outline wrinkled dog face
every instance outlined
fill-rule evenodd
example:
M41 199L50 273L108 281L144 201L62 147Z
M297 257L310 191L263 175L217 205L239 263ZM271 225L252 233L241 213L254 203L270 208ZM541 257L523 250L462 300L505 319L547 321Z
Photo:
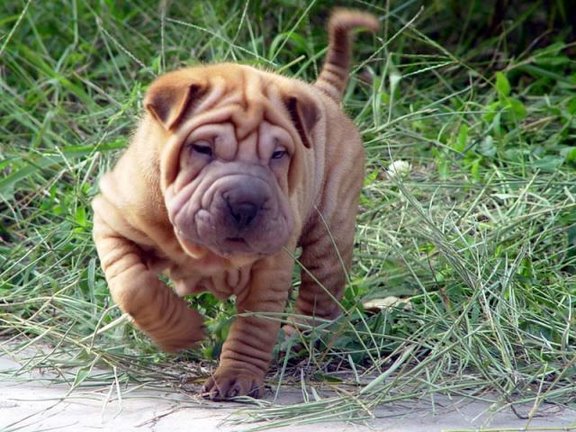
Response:
M166 92L159 83L149 96L148 110L166 123L172 117L167 128L171 134L161 156L164 182L163 191L169 217L180 242L188 252L196 246L204 247L223 257L268 255L279 251L288 241L292 234L294 219L289 201L293 163L303 149L301 107L297 107L294 96L287 99L282 95L283 90L261 77L252 78L237 66L227 66L226 75L239 74L236 87L229 80L218 79L218 70L211 71L213 76L204 79L204 83L196 88L188 82L187 86L193 89L192 101L178 101L174 104L184 113L180 120L167 110L162 111L151 104L155 98L162 103L167 99ZM183 73L182 81L186 82L185 73L191 74L190 80L194 80L193 70ZM246 85L248 78L255 81Z
M269 254L277 251L288 241L292 228L292 217L287 195L287 181L289 164L294 147L289 134L278 126L263 121L260 127L242 140L238 140L233 123L205 124L191 131L181 148L178 173L166 205L177 234L182 240L205 246L222 257L237 254Z

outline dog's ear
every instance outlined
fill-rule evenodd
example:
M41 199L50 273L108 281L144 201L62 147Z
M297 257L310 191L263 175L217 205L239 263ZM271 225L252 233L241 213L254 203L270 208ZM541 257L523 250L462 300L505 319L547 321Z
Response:
M146 94L144 101L144 105L147 110L166 130L170 130L174 129L192 104L200 98L205 92L206 86L199 82L192 82L189 76L184 76L177 71L162 76L152 83Z
M297 96L288 96L285 100L285 104L289 114L298 132L305 147L310 148L313 142L311 134L311 131L318 121L319 111L314 101L307 96L301 94Z

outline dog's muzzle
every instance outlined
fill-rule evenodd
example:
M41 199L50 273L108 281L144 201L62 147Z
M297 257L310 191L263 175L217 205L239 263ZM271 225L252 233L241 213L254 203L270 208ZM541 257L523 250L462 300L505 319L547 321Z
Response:
M207 175L190 195L174 213L172 219L176 232L181 239L206 247L221 256L228 257L235 255L267 255L278 251L288 242L293 226L290 204L288 198L279 188L273 175L265 168L245 167L241 170L236 169L223 175Z

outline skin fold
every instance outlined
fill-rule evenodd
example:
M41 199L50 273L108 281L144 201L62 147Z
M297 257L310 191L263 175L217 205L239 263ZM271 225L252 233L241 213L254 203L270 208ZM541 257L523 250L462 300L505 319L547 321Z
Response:
M338 300L342 296L351 259L358 199L363 179L364 152L358 130L339 107L348 76L351 30L360 27L376 32L379 22L369 14L337 9L328 23L329 47L325 63L317 81L311 84L239 64L218 64L182 69L162 75L152 83L143 102L146 108L130 144L113 169L100 180L100 193L94 200L94 237L99 257L114 301L161 349L175 352L192 346L204 337L202 319L180 296L209 290L221 299L235 296L238 315L223 348L218 368L204 386L203 395L213 400L224 400L243 395L262 397L264 379L280 325L277 319L266 319L266 313L283 313L290 289L296 247L302 247L300 262L304 268L296 306L300 314L329 319L339 315ZM172 280L173 287L166 286L158 277L162 272Z

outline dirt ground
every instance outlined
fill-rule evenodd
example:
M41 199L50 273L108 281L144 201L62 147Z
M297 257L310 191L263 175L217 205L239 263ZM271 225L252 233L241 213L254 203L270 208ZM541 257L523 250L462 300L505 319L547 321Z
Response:
M122 389L121 393L107 385L84 386L71 392L68 385L49 384L34 376L11 376L10 372L20 369L20 364L14 359L6 355L0 357L0 432L27 431L144 431L148 432L213 431L246 431L258 427L266 426L266 423L239 423L234 421L242 418L242 410L255 408L235 403L216 403L205 401L194 395L167 390L152 390L134 386ZM365 431L406 432L467 431L576 431L576 411L553 405L544 405L531 420L522 420L508 409L494 413L490 404L472 400L434 396L434 400L406 402L386 406L377 410L373 419L360 423L335 422L310 425L291 425L280 429L287 432L314 431L324 432ZM296 388L283 388L278 399L274 401L275 406L302 402L302 392ZM517 407L520 412L528 413L531 406Z

